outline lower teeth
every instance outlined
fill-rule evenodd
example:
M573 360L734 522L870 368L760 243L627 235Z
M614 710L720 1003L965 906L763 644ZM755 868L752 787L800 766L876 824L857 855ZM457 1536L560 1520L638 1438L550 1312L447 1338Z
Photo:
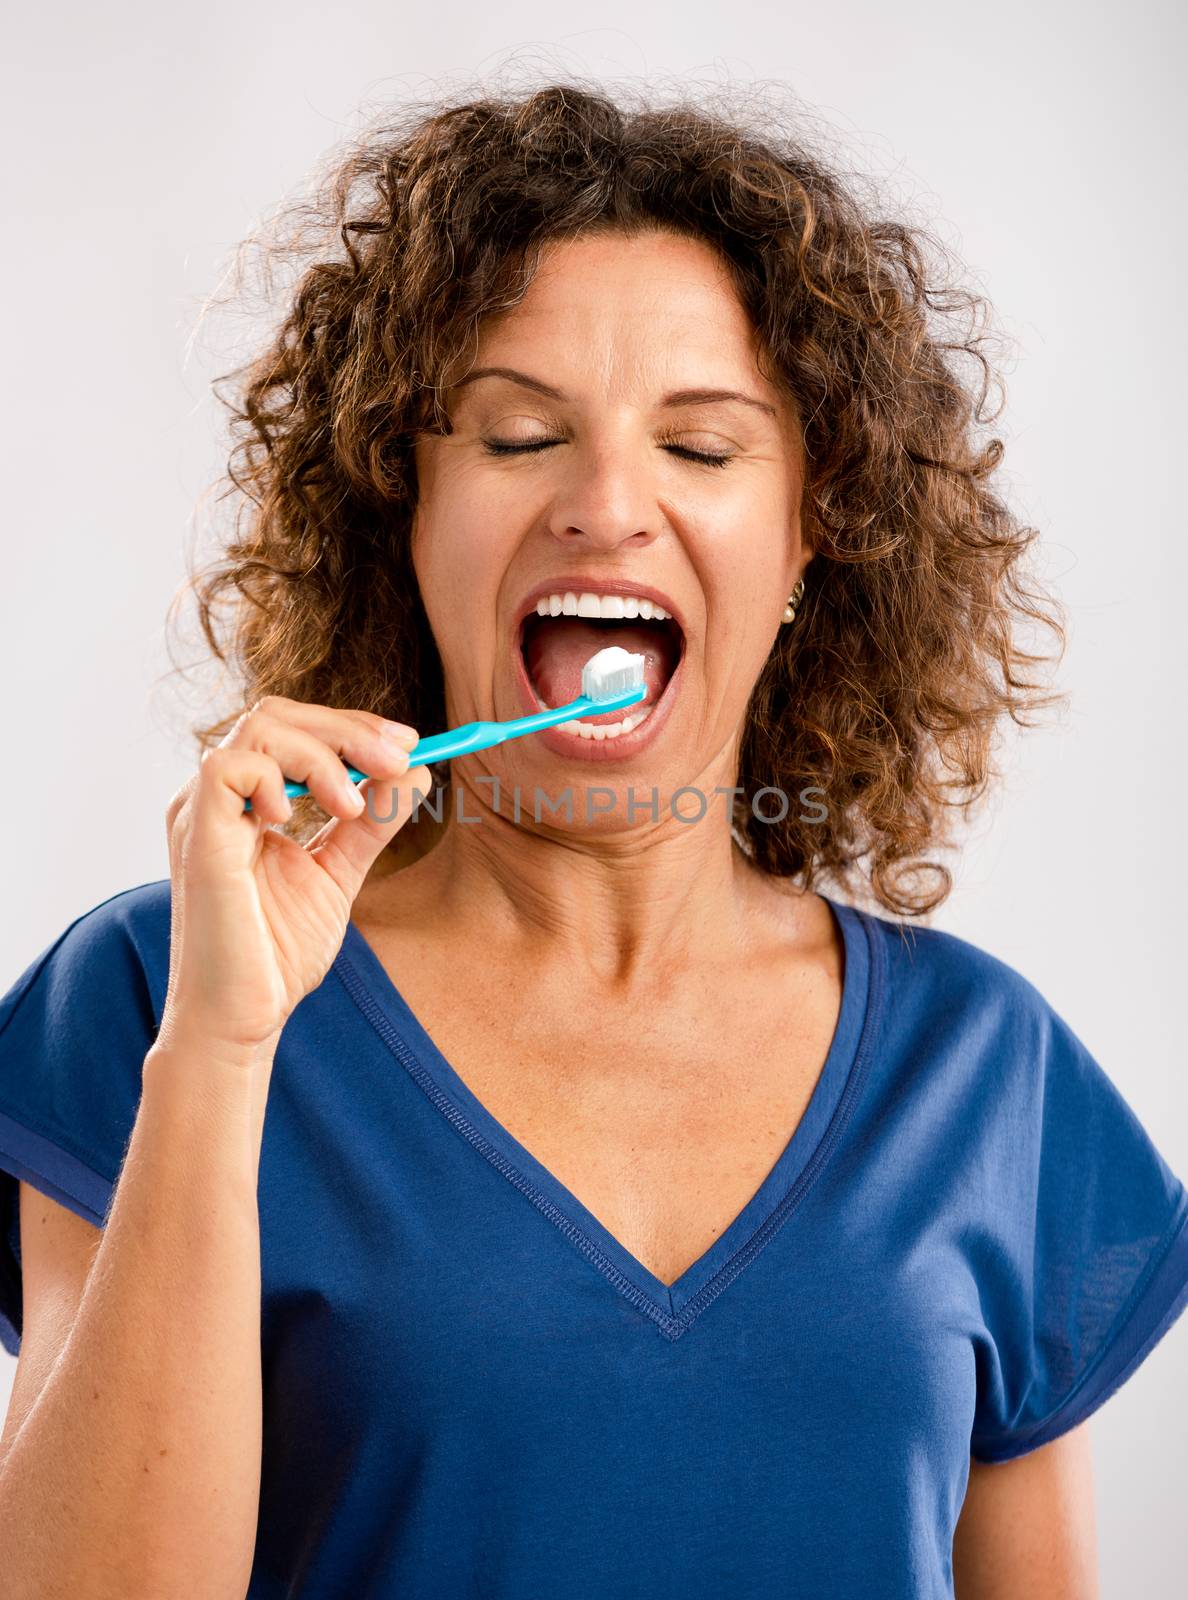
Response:
M651 714L652 706L631 715L619 722L605 723L592 723L574 719L558 724L560 729L577 734L581 737L600 741L619 737L634 730Z

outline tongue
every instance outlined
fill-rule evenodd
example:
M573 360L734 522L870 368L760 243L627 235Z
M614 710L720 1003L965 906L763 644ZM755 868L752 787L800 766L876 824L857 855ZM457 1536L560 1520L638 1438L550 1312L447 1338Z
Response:
M668 629L662 626L627 621L605 624L573 618L543 619L534 626L525 648L525 658L530 678L542 702L549 707L561 706L581 696L581 672L589 658L611 643L645 658L644 678L647 692L644 699L629 710L656 703L675 668L678 644ZM599 714L609 720L618 720L629 713L620 710ZM599 720L590 716L581 720Z

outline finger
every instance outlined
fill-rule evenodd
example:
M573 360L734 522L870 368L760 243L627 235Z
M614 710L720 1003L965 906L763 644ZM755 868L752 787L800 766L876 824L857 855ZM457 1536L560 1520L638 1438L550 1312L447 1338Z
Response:
M270 822L284 823L292 813L291 803L284 793L284 775L276 760L264 752L221 746L205 751L191 798L186 832L188 842L202 851L226 845L229 839L242 839L248 854L255 846L255 840L262 826ZM252 800L252 812L244 812L244 800Z
M377 714L356 709L342 709L271 695L263 698L242 716L223 743L259 747L256 731L261 724L278 723L314 736L359 770L371 773L364 757L386 748L387 741L407 750L417 743L419 735L416 730L403 722L389 720Z
M332 820L310 841L309 852L330 875L349 901L353 901L376 858L412 815L417 798L428 794L431 784L428 766L421 765L412 768L394 782L371 780L359 786L370 798L364 810L357 818Z
M245 711L223 742L228 743L247 720L261 714L278 717L332 742L336 726L344 719L353 720L366 727L391 728L404 734L410 743L416 740L416 730L407 724L382 717L378 714L355 708L335 708L312 702L302 701L279 695L267 695Z
M393 779L408 770L409 732L399 735L386 731L383 720L356 713L343 713L305 707L326 714L316 718L322 732L310 732L287 713L258 708L241 722L221 748L251 749L267 753L277 762L286 778L303 784L323 808L333 816L356 816L363 810L363 800L343 761L371 776Z

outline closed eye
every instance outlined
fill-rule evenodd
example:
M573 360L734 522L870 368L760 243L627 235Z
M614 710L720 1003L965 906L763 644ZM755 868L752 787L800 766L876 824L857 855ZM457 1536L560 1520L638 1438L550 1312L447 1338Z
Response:
M545 439L521 443L511 443L484 439L483 444L486 451L493 456L519 455L538 452L565 441L561 439ZM714 467L723 467L733 459L733 453L698 452L677 444L667 444L663 447L681 458Z

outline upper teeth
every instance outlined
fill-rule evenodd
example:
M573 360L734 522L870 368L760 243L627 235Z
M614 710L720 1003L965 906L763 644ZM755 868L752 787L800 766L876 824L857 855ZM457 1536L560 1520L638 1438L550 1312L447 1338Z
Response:
M594 619L618 619L639 617L648 620L668 620L672 615L650 599L621 595L599 595L587 592L579 594L570 591L543 596L536 602L535 611L539 616L576 616Z

